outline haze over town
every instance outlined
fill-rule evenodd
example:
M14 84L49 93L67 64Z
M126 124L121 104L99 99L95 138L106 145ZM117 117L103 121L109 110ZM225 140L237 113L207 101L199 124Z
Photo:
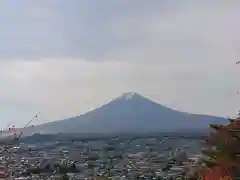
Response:
M240 59L240 41L239 36L240 26L238 22L240 15L240 2L232 0L222 2L218 1L176 0L169 1L155 0L150 1L138 0L126 1L128 0L82 1L75 0L69 1L27 0L25 1L9 0L0 2L0 20L1 24L0 35L0 109L1 127L12 121L17 125L21 126L31 119L37 112L41 111L40 123L78 115L98 107L115 98L125 92L136 92L150 98L159 103L178 110L194 113L208 114L220 116L235 116L239 106L237 92L240 88L237 78L240 74L240 67L234 63Z

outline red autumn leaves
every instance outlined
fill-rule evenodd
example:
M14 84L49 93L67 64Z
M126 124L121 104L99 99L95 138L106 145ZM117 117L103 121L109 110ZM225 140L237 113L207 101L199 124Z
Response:
M211 125L211 128L215 130L211 133L208 139L206 140L208 144L211 148L205 151L205 154L210 158L213 163L214 161L214 166L207 169L203 175L203 179L206 180L234 180L234 172L236 169L240 169L240 119L239 118L235 119L230 119L230 124L228 125Z

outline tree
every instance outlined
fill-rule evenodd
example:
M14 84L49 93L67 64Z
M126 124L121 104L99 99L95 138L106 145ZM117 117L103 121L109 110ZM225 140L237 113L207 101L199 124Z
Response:
M139 180L140 178L140 173L135 173L133 179L135 180Z
M69 178L67 174L64 174L61 178L61 180L69 180Z
M203 164L205 167L205 179L206 179L211 176L212 180L218 176L219 177L228 177L226 176L231 177L234 179L236 179L232 177L238 172L240 168L240 118L235 118L237 119L229 119L229 124L227 125L218 125L214 124L210 125L211 130L212 130L209 136L206 140L207 145L207 149L203 150L203 153L204 157L202 160Z

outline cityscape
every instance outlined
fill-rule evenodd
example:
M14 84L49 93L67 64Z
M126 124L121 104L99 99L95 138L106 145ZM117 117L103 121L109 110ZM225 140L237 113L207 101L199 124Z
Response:
M186 168L197 166L200 159L201 150L204 145L203 140L199 137L193 137L159 136L144 136L140 137L128 136L117 136L115 137L110 137L79 140L49 141L38 141L38 143L22 142L6 151L1 153L1 169L0 176L3 178L16 179L63 179L65 176L68 179L114 179L118 180L125 179L183 179L185 176Z

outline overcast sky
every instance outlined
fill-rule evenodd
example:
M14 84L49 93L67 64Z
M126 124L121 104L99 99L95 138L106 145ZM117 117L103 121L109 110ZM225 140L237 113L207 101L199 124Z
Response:
M60 119L81 114L91 109L98 107L125 92L136 92L152 99L166 106L183 111L224 116L234 116L240 106L240 97L237 96L237 92L240 88L240 67L234 63L240 59L240 27L239 23L240 15L240 1L236 0L136 0L50 0L1 0L0 5L0 99L0 127L4 127L8 122L13 121L17 125L22 125L32 118L36 112L41 111L40 123Z

